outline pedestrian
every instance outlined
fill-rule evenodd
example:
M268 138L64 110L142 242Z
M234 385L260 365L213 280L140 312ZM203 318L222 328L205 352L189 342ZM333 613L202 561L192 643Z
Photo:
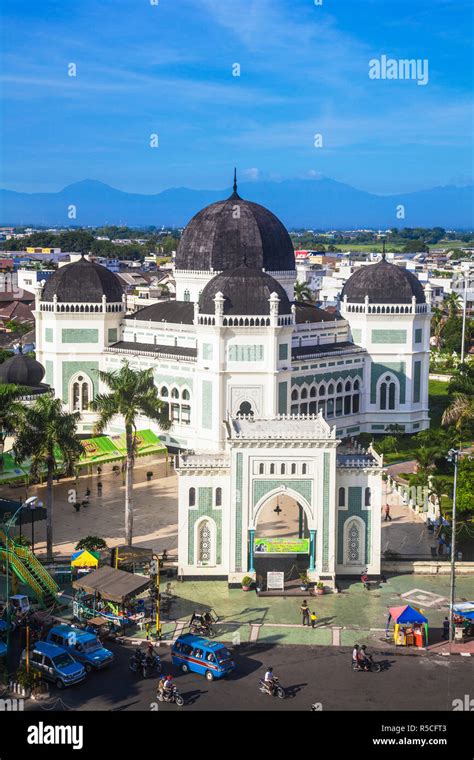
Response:
M314 611L312 611L310 617L311 622L311 626L314 630L317 619L317 617Z
M442 535L439 535L438 540L437 538L438 548L438 555L442 555L445 543L444 539Z
M305 626L305 625L309 626L310 624L310 619L309 608L306 600L303 600L303 602L301 606L302 620L302 625Z
M443 640L448 640L449 636L449 620L446 616L443 622L443 634L442 636Z
M385 521L390 520L388 521L392 521L392 519L390 513L390 506L391 505L387 504L385 506L384 512L385 510Z

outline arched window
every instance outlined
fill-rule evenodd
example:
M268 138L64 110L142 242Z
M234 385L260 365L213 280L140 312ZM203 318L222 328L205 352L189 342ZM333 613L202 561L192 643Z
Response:
M345 489L344 487L340 487L338 493L338 503L339 507L344 507L345 505Z
M243 401L240 405L239 409L236 416L239 417L250 416L254 416L254 413L251 404L247 401Z
M342 393L343 391L343 385L340 381L337 385L336 392L338 393Z
M212 561L212 555L213 547L212 543L213 533L211 525L208 520L202 520L199 525L198 530L198 544L197 559L200 564L210 564Z
M171 392L171 398L174 399L179 399L179 392L177 388L173 388Z
M275 464L273 463L271 464L270 465L270 474L275 474Z
M69 400L70 406L73 411L87 411L92 400L92 383L89 377L84 374L77 374L71 381L69 389Z
M324 396L326 391L325 387L324 385L320 385L319 388L319 396Z
M186 389L185 388L182 392L181 397L184 400L190 400L190 394L188 390Z
M264 474L264 463L260 463L259 466L259 474Z
M379 389L379 408L383 410L389 409L390 410L394 410L396 406L396 400L397 386L395 380L391 375L387 375L380 384Z
M298 400L298 393L297 389L294 389L291 394L291 400Z
M360 385L359 380L356 379L354 382L353 389L355 391L359 390Z
M185 302L189 302L190 300L190 291L187 289L186 288L183 295L183 299Z
M194 507L196 503L196 490L193 486L189 489L188 500L188 504L190 507Z
M369 506L371 505L371 491L370 487L366 487L365 489L364 496L364 506L368 507Z
M305 475L307 474L307 465L305 462L302 466L302 474Z
M350 392L352 386L350 381L347 381L345 385L345 390L346 392Z
M169 393L168 389L166 386L162 386L160 392L161 397L166 398L168 397Z
M215 506L219 507L222 506L222 489L221 487L217 487L215 493Z
M306 399L308 395L308 393L307 388L303 388L301 391L301 399Z
M328 396L329 395L333 395L334 393L334 384L332 383L330 383L327 389Z
M316 392L317 392L316 386L312 386L310 389L310 397L313 398L316 396Z
M286 470L286 468L285 464L281 464L280 471L280 472L282 475L285 474Z
M291 465L291 474L296 474L296 465L297 464L293 463Z

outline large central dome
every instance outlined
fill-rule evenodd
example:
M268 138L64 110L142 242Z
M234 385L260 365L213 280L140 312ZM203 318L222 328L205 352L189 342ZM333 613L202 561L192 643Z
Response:
M237 194L235 182L234 191L228 199L214 203L204 208L191 219L184 231L176 254L176 270L222 271L240 266L244 262L250 267L271 272L293 271L295 267L294 249L289 235L284 226L274 214L259 204L244 200Z

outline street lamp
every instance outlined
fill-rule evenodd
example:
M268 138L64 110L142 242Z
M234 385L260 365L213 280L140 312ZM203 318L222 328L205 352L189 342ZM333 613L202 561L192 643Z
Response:
M456 547L456 505L457 487L458 465L458 460L460 455L460 451L456 449L450 449L448 452L447 460L454 463L454 475L453 498L452 527L451 552L451 569L450 592L450 603L449 608L450 612L449 621L449 641L452 642L453 638L453 611L455 595L455 569Z

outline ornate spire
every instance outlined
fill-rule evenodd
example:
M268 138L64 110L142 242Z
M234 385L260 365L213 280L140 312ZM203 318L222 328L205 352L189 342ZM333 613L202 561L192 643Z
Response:
M383 238L383 246L382 259L384 260L386 259L385 242L385 238Z
M237 180L236 167L234 167L234 174L233 191L235 193L237 193Z

